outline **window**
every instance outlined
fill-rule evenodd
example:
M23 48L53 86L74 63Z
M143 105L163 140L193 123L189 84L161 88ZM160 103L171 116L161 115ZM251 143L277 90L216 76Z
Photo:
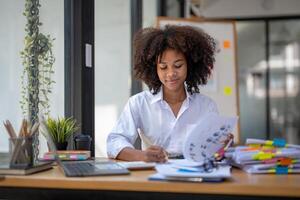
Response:
M107 136L112 129L124 107L130 95L131 80L130 69L130 50L131 46L130 41L130 1L116 0L109 1L97 0L95 3L95 156L106 156L106 140Z
M25 1L11 0L1 4L0 11L1 15L0 22L1 29L0 30L0 88L1 92L0 107L0 120L1 122L7 119L11 121L17 132L18 131L23 117L19 102L21 99L21 76L23 68L20 53L24 47L24 42L26 18L23 14L25 6ZM40 20L43 24L40 28L40 32L50 36L55 39L53 46L53 51L55 58L54 68L55 72L52 79L56 82L53 86L52 93L50 96L51 116L55 117L64 115L64 103L64 18L64 2L60 0L54 0L52 1L40 1ZM8 151L8 135L3 133L7 132L1 124L0 129L1 135L0 146L0 151L4 152ZM40 144L46 147L45 143Z
M284 138L290 143L300 143L300 116L299 95L300 53L300 19L264 20L243 21L237 22L238 42L239 82L240 108L240 113L242 142L249 137L273 139L274 138Z

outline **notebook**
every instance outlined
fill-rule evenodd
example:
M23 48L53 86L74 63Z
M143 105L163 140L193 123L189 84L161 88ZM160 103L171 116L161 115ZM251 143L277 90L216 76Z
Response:
M56 147L51 136L49 134L47 128L45 124L45 120L41 119L41 125L40 123L41 132L45 137L49 145L51 151L55 152L56 158L55 160L57 161L59 167L67 177L77 177L94 176L115 175L130 174L129 170L124 167L113 161L96 161L92 160L84 161L62 161L58 155L57 152Z
M20 169L15 168L11 168L8 162L1 162L0 165L0 174L3 175L27 175L43 171L47 170L52 168L52 162L40 162L37 164L33 166L24 168L18 168Z

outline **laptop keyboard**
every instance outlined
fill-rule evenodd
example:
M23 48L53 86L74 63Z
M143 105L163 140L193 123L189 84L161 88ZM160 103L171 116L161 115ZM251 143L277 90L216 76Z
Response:
M79 175L88 173L92 171L94 171L94 166L89 163L64 163L63 165L65 169L67 169L68 172L70 172L70 174L77 175L75 174Z
M123 167L115 163L105 163L97 164L95 167L95 163L83 162L78 162L74 163L70 162L65 162L64 161L63 166L68 175L73 176L84 176L93 175L96 171L99 172L102 170L104 171L102 172L113 170L124 169Z

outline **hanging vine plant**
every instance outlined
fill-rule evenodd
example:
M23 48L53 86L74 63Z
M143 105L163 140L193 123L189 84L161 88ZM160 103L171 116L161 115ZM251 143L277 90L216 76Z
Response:
M23 14L26 18L27 21L25 29L26 33L25 40L25 46L23 51L21 51L21 55L23 67L23 72L21 77L22 83L21 102L20 100L21 107L24 117L28 116L29 119L32 124L38 121L38 115L41 113L49 117L50 111L49 95L52 91L52 85L54 82L51 77L54 73L53 66L55 59L52 52L53 43L54 39L52 39L48 34L47 36L39 32L39 28L42 24L39 20L39 9L40 5L39 0L25 0L25 10Z

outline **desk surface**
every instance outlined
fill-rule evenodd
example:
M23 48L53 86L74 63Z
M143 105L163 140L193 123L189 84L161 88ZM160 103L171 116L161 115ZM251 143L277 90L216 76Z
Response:
M155 192L181 193L200 194L221 194L254 196L275 196L296 197L300 197L300 174L294 175L250 175L240 170L234 169L232 179L221 183L194 183L172 182L148 181L147 177L155 172L154 170L138 171L132 171L131 175L94 177L72 178L65 177L61 171L55 166L54 169L32 175L24 176L7 176L0 179L0 187L24 187L37 188L60 189L76 189L99 190L126 191Z

